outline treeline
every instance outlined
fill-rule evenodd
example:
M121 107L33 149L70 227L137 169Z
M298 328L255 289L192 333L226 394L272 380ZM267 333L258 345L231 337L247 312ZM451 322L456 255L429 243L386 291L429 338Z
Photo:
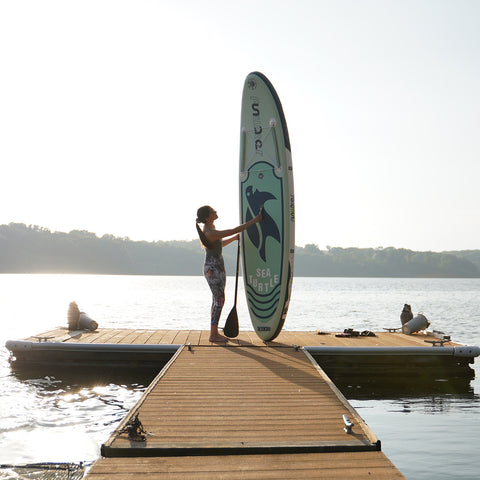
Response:
M432 252L418 252L405 249L387 248L335 248L327 247L327 251L320 251L316 245L307 245L303 248L296 247L295 271L301 271L301 276L344 276L367 277L404 277L408 278L419 277L443 277L447 278L456 277L480 277L480 250L436 253Z
M51 231L42 227L13 223L0 226L0 273L75 273L108 274L171 275L202 275L203 252L198 240L186 241L160 241L154 242L138 241L107 235L100 237L88 231L74 230L68 233ZM480 277L480 250L445 252L418 252L390 247L370 249L329 247L322 251L314 244L296 248L295 276L420 277ZM236 247L232 244L223 250L228 275L235 273Z

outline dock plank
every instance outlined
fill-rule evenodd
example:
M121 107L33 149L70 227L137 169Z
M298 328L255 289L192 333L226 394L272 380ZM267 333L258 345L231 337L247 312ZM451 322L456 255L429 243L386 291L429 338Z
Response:
M162 329L158 330L156 330L154 334L150 337L148 343L151 344L167 344L163 340L170 330Z
M189 335L189 331L177 331L176 334L173 339L172 343L175 344L180 344L178 345L186 344Z
M140 330L132 330L132 331L123 336L118 342L120 344L136 344L137 342L137 338L141 335L142 331Z
M162 339L162 343L171 344L175 343L174 342L173 340L174 340L178 333L178 331L174 330L170 330L169 332L168 330Z
M187 340L187 343L191 343L191 345L199 345L201 332L200 330L191 330L189 336Z
M115 339L119 338L126 335L125 329L99 329L98 333L95 337L92 332L91 336L94 337L91 343L119 343ZM133 330L129 330L130 333ZM87 332L86 334L83 336L87 336Z
M150 339L155 333L155 331L153 330L142 330L138 336L135 341L135 344L151 344ZM173 342L168 341L164 343L172 344ZM175 334L177 332L174 332L174 336Z

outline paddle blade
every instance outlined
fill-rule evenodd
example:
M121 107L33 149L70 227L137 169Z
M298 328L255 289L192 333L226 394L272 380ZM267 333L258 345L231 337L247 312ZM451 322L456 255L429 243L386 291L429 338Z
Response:
M230 338L233 338L238 336L239 330L238 317L237 312L235 306L231 311L228 316L224 327L223 330L224 335Z

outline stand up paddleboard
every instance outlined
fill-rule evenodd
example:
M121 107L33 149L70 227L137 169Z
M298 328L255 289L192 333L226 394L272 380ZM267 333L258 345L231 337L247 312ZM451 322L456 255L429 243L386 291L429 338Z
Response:
M277 337L283 326L288 308L292 283L294 258L294 227L295 223L293 177L289 136L283 111L278 95L269 80L260 72L253 72L246 77L242 100L240 152L240 217L241 223L247 222L262 210L263 220L242 233L241 254L243 269L243 277L249 312L255 332L263 341L270 341Z

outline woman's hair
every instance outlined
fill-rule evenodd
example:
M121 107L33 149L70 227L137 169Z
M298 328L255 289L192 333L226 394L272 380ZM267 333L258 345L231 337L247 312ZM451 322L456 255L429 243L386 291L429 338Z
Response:
M210 206L207 205L200 207L197 211L196 226L197 232L201 242L205 248L211 248L212 245L207 238L205 234L199 226L199 223L205 223L207 217L209 216L212 209Z
M206 218L211 214L212 209L210 206L206 205L201 207L197 210L197 217L196 222L199 223L205 223Z

